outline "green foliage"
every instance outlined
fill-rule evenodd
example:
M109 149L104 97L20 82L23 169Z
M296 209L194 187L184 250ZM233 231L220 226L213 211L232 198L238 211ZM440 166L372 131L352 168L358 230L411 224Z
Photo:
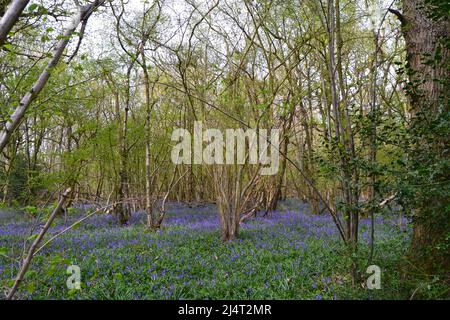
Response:
M432 17L436 19L442 19L449 18L450 16L450 2L446 1L438 0L425 0L425 4L428 6L428 10L429 10Z
M32 217L33 217L37 216L38 212L38 208L34 206L26 206L25 208L24 206L24 211Z
M0 247L0 256L7 257L9 256L7 255L9 250L7 249L9 248L4 247Z
M420 211L420 215L413 215L418 224L423 224L430 233L437 236L435 242L430 250L448 259L449 251L435 249L448 247L448 231L450 227L448 199L450 198L450 161L448 155L450 151L448 144L443 143L450 135L450 113L443 110L434 113L421 112L417 115L410 130L406 151L410 156L402 164L402 174L399 181L400 198L410 212Z

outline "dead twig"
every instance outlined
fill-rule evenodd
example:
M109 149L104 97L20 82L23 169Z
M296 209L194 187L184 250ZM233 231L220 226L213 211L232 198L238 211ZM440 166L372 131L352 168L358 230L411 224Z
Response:
M37 247L50 227L52 223L60 211L63 207L69 196L72 190L69 187L62 195L58 203L58 204L49 217L47 221L40 232L37 236L30 248L26 257L23 262L19 272L11 289L7 295L6 299L10 301L13 297L24 277L28 269Z

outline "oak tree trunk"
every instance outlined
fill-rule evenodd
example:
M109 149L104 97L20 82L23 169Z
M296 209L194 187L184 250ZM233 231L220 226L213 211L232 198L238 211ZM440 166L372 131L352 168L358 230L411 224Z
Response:
M443 107L445 112L449 112L449 88L442 81L450 78L450 69L447 65L450 59L450 49L441 44L443 39L450 39L450 21L449 16L436 20L429 17L429 5L422 0L403 0L403 14L391 9L400 19L402 23L402 31L406 44L407 60L409 71L409 82L407 90L411 105L413 118L420 112L425 112L430 115L437 113ZM441 222L435 220L434 215L426 214L426 209L431 203L424 203L422 208L416 208L414 215L413 237L411 251L417 263L425 270L436 264L432 249L443 235L436 226ZM433 141L432 152L438 154L442 154L442 141ZM448 257L446 262L441 260L438 264L449 266ZM429 199L433 202L442 201L442 199ZM425 251L432 254L425 255Z

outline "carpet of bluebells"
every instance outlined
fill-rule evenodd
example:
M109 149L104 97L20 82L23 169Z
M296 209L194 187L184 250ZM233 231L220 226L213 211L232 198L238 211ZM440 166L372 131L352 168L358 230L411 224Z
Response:
M145 229L145 214L141 212L134 213L128 226L118 226L113 216L104 214L94 215L72 230L57 238L36 255L17 296L23 299L349 299L364 299L397 298L400 291L398 279L398 265L408 246L409 238L409 227L393 215L376 216L376 235L375 255L372 263L380 266L382 270L382 290L369 290L363 286L352 286L349 274L350 263L330 215L310 215L306 204L283 202L280 210L266 217L258 216L242 225L239 239L231 243L220 242L219 218L215 206L207 205L191 207L185 204L170 203L163 230L155 233ZM34 219L19 210L4 210L0 211L0 282L3 287L10 285L18 270L18 261L24 249L24 243L30 244L39 227ZM58 217L45 239L49 238L89 212L89 206L82 206L64 216ZM361 236L359 250L360 264L365 267L368 253L369 219L361 221ZM81 270L82 283L81 290L67 289L67 265L78 265Z

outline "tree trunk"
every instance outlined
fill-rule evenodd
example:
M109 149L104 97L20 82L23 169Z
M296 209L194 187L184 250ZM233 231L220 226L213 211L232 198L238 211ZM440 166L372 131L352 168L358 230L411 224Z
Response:
M429 18L429 5L422 0L403 0L403 15L395 10L389 10L401 20L402 30L406 45L407 59L409 70L409 83L406 89L411 103L412 118L413 122L420 111L432 116L441 112L449 112L449 93L448 82L450 78L450 68L446 65L450 59L450 48L441 44L441 40L450 38L450 20L448 15L438 20ZM443 260L436 257L433 250L448 230L442 230L438 227L443 223L435 218L435 214L427 213L427 208L433 204L434 207L443 200L432 198L419 204L415 210L411 251L413 258L423 270L434 271L436 267L444 267L450 265L448 256ZM443 154L443 149L446 143L436 138L430 147L435 155ZM442 205L442 211L448 201L444 199Z
M430 108L433 112L438 106L441 98L445 93L443 84L436 80L442 80L450 77L449 68L444 65L450 59L450 50L439 43L440 40L450 37L450 21L448 16L438 20L434 20L428 17L427 6L423 0L403 0L403 15L401 16L403 35L405 39L407 55L407 60L413 73L409 80L413 83L412 91L409 95L413 113L419 112L422 108ZM426 63L427 58L433 59L438 53L440 49L441 63ZM448 112L449 105L447 101L446 107Z
M8 34L18 20L21 14L27 5L30 0L15 0L11 2L11 3L5 13L2 17L0 21L0 48L4 44Z
M118 177L116 194L116 198L119 203L115 209L115 214L120 225L125 225L128 221L128 205L125 198L126 196L126 190L128 181L126 168L128 160L128 150L126 142L127 125L128 117L128 106L125 107L123 119L121 119L120 114L120 102L119 93L115 92L116 111L118 119L118 137L119 159L119 170Z
M232 241L238 237L239 233L240 214L241 188L241 173L242 167L236 168L225 165L221 165L215 170L214 175L216 182L217 202L220 216L221 230L221 240L225 242Z

